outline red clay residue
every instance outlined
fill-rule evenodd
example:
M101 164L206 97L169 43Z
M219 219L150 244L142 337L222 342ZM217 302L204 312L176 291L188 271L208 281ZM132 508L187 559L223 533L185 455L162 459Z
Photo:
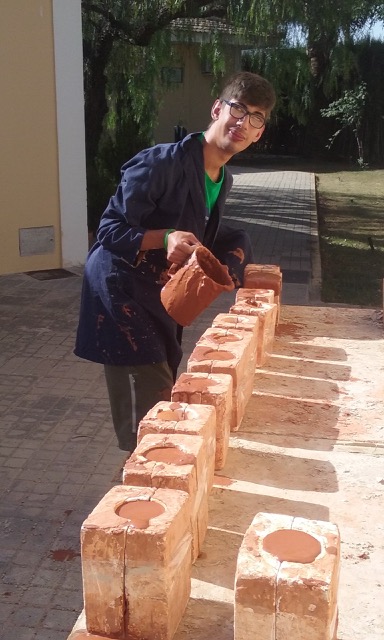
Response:
M99 329L103 323L105 318L105 316L101 314L100 313L97 317L97 329Z
M123 314L129 317L133 316L132 315L132 311L128 304L123 304L122 306L122 310Z
M214 475L214 477L213 481L214 485L223 486L229 486L233 484L234 480L228 477L224 476Z
M205 391L210 388L218 385L218 382L209 378L200 379L193 376L195 374L191 374L189 379L185 377L180 384L182 390L186 389L188 393ZM179 392L178 385L178 381L176 381L174 389Z
M168 270L168 269L161 271L159 278L157 282L158 285L159 283L162 287L163 286L169 281L170 276Z
M70 549L58 549L54 550L51 550L50 553L51 558L56 561L61 562L62 562L74 559L75 557L79 557L81 555L79 551L77 551Z
M244 261L244 251L240 248L238 248L232 251L229 251L229 253L234 255L239 258L241 265Z
M299 563L312 563L318 556L321 552L321 544L315 537L303 531L291 529L281 529L266 535L263 541L263 546L264 550L278 558L281 562L285 561Z
M298 337L300 334L300 329L302 329L304 325L300 324L292 323L288 323L286 324L282 324L277 326L276 329L276 335L279 336L284 336L286 335L294 337Z
M211 347L201 346L198 345L193 351L191 355L190 360L194 362L199 361L213 361L220 360L220 361L233 359L233 354L227 351L223 351L213 350Z
M182 465L193 464L195 461L195 456L174 446L168 446L164 447L154 447L150 449L143 454L147 460L157 462L169 464Z
M131 501L128 501L119 506L116 512L117 515L130 521L132 526L137 529L146 529L150 524L151 519L155 518L161 515L165 512L164 506L154 500L135 500Z
M123 325L118 325L119 328L131 346L134 351L137 351L138 348L134 340L131 335L130 329L127 327Z

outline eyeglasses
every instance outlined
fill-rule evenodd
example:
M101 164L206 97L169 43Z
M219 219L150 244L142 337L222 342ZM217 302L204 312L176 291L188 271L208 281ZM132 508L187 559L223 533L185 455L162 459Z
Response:
M226 103L230 108L230 112L231 116L238 120L245 118L248 114L251 126L257 129L261 129L265 125L266 121L264 117L261 113L257 112L249 112L242 104L235 102L228 101L223 99L222 102Z

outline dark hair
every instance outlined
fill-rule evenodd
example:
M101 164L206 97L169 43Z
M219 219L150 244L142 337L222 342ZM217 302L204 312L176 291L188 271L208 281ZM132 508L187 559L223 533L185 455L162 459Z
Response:
M231 77L223 89L218 100L227 100L234 99L245 102L247 104L262 107L269 115L276 103L276 95L272 85L269 81L257 74L249 72L239 72Z

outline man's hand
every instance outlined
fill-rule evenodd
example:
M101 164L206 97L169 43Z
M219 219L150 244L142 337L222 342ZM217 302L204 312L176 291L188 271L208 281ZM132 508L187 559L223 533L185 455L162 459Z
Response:
M169 262L179 265L183 265L196 248L196 247L201 245L201 242L197 239L193 233L181 231L174 231L169 234L167 240L167 258Z

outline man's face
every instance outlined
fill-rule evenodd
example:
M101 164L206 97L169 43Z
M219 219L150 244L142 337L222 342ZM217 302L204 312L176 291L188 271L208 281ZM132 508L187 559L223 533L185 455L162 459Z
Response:
M251 125L249 114L239 118L231 114L231 110L234 111L228 103L223 101L216 100L211 110L211 114L213 122L210 128L218 147L229 153L233 154L241 152L251 144L258 141L261 137L265 129L265 123L261 128L257 128ZM251 105L237 99L233 98L227 101L239 105L252 114L260 114L265 120L267 116L266 111L256 105Z

